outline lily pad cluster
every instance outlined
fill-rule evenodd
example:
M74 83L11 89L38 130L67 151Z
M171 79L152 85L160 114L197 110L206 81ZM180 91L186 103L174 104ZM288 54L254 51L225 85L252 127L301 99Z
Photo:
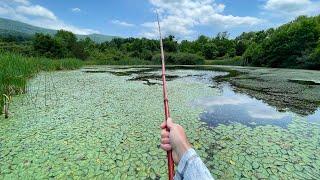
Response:
M246 126L238 124L225 126L221 125L212 130L212 142L207 152L214 159L209 159L207 163L213 171L213 174L220 179L238 179L242 178L265 179L316 179L320 176L319 165L320 160L319 133L320 131L319 124L310 124L304 120L297 117L293 123L286 129L274 126L262 126L254 128L250 128Z
M48 93L57 98L46 99L48 104L35 106L31 103L20 103L26 100L26 95L17 97L12 107L12 117L8 120L0 119L0 179L38 179L49 178L64 179L68 178L83 179L95 178L100 179L167 179L166 153L159 149L159 126L164 119L162 93L161 85L147 86L139 81L127 81L135 75L127 71L139 71L139 69L115 69L108 67L97 67L101 70L128 73L128 76L117 76L111 73L85 73L80 70L40 74L39 76L50 76L56 88L44 91L43 83L38 83L39 77L30 82L30 86L40 86L38 94L34 97L39 99L33 103L41 103ZM296 117L293 123L287 129L271 126L251 128L240 124L226 125L210 128L204 123L199 120L199 115L204 109L192 107L189 102L199 97L219 95L219 89L211 88L206 84L195 81L186 81L182 79L176 79L168 82L168 86L171 114L175 121L185 127L188 136L193 146L209 168L214 177L218 179L261 178L280 179L305 177L311 179L320 176L319 168L320 164L320 124L311 124L300 117ZM172 74L178 76L186 72L178 71ZM194 74L200 73L194 70Z

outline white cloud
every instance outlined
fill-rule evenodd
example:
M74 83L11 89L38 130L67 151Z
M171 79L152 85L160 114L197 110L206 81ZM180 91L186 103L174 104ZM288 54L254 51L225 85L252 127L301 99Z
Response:
M73 33L77 34L86 35L95 33L99 33L100 32L92 29L82 28L81 28L68 24L67 24L60 20L42 19L33 19L31 20L29 19L26 21L25 22L36 26L43 27L50 29L53 29L58 30L62 29L73 32Z
M260 108L256 109L252 109L248 110L248 115L253 118L262 119L266 119L275 120L284 118L288 115L287 114L283 114L276 111L270 108L263 108L259 109Z
M149 0L150 3L157 9L161 16L161 25L165 35L173 34L179 36L188 36L193 34L196 32L192 29L198 26L212 26L210 27L218 26L224 28L229 28L237 26L248 26L260 24L264 20L254 17L245 17L229 15L224 15L223 13L226 5L217 3L213 0ZM142 33L145 36L153 38L157 36L157 28L155 22L146 22L141 25L149 30Z
M195 104L206 108L213 106L234 105L239 105L244 106L249 103L252 103L252 100L246 96L232 96L228 97L224 96L218 96L216 97L209 97L201 98L196 101L192 102Z
M0 2L0 16L11 19L16 20L36 26L45 28L58 30L61 29L67 30L77 34L81 34L85 35L88 34L99 33L98 31L90 29L85 28L81 28L68 24L61 20L51 11L43 6L31 4L28 0L5 0Z
M54 14L54 13L47 9L43 7L38 5L33 5L35 6L18 6L16 9L16 11L17 13L27 15L40 17L55 20L57 20L57 18Z
M5 7L1 7L0 5L0 15L4 15L9 14L11 13L11 9Z
M71 11L77 13L81 12L81 9L79 8L72 8Z
M2 2L2 4L0 1L0 15L3 17L16 20L24 22L28 19L26 17L20 14L16 13L16 10L12 7L8 5L7 4Z
M286 16L290 18L295 18L296 16L303 15L314 15L320 12L320 1L302 0L267 0L263 7L264 7L264 9L271 12L275 15L282 16Z
M25 5L29 5L30 4L29 0L6 0L9 1L21 4Z
M112 20L111 23L122 26L131 27L135 26L135 25L124 21L116 20Z

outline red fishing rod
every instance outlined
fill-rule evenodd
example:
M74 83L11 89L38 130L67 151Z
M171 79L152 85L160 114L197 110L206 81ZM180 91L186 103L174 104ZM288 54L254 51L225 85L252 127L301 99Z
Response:
M160 24L158 12L157 13L157 17L158 25L160 40L161 57L162 63L162 73L163 91L164 105L165 119L166 122L169 117L170 117L169 107L167 91L166 77L165 74L166 70L165 69L165 58L164 54L162 37ZM172 151L168 151L167 153L168 169L168 174L169 180L173 180L174 174L174 163L172 153ZM167 130L168 131L169 131L168 127Z

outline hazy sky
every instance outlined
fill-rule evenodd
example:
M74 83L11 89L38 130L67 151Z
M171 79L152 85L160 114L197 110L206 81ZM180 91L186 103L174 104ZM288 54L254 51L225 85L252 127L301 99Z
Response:
M155 22L156 18L154 11L157 9L160 13L163 30L166 35L172 34L181 39L193 39L202 34L210 36L213 36L222 31L228 31L233 38L244 31L250 31L263 29L276 26L289 21L300 15L315 15L320 13L320 0L0 0L0 17L17 20L38 26L53 29L66 29L78 34L84 34L97 33L127 37L131 36L157 38Z

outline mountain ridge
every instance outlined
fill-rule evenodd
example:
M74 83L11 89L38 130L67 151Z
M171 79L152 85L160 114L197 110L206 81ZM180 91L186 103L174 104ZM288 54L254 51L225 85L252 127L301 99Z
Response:
M14 20L3 18L0 17L0 36L19 36L25 38L30 38L36 33L42 33L52 35L56 34L57 30L43 28L35 26L22 22ZM117 38L117 36L105 35L101 34L97 34L95 34L83 35L76 34L76 35L78 39L83 39L88 37L94 41L98 43L103 43L101 42L109 41L115 38Z

